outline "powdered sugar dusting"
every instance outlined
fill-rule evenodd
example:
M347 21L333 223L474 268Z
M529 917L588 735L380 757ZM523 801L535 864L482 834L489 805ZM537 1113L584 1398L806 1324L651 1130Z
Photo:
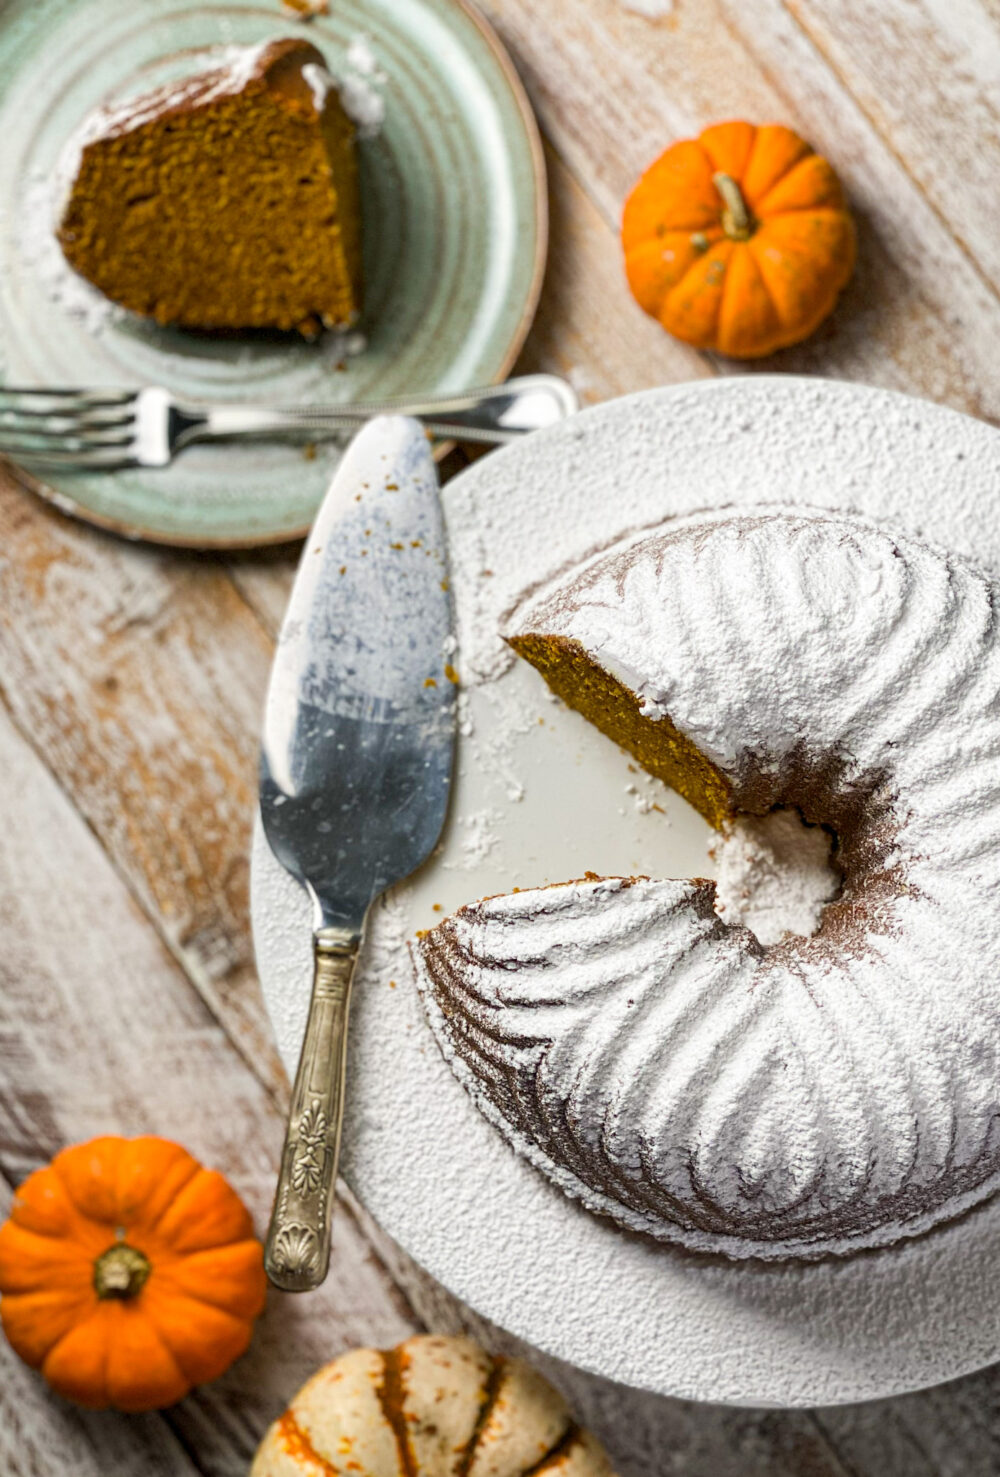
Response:
M206 48L197 54L199 69L195 72L135 97L104 104L86 116L63 147L56 170L60 208L78 172L83 152L88 145L126 130L140 127L160 115L164 109L181 105L193 98L206 102L240 93L258 70L263 55L273 42L267 41L251 46L226 46Z
M345 720L422 725L428 752L451 739L455 691L446 678L443 645L450 631L447 572L435 466L423 428L417 421L399 416L376 417L360 431L346 451L312 529L279 640L281 659L275 663L267 705L266 729L271 757L293 756L300 703ZM339 741L335 726L312 733L314 747ZM291 794L294 781L275 771L280 786ZM342 763L330 754L330 769ZM321 585L323 600L313 598Z
M442 1061L413 998L406 958L390 949L356 993L344 1162L346 1179L389 1234L437 1278L497 1324L572 1363L663 1394L751 1403L831 1404L938 1381L996 1357L994 1300L983 1297L996 1256L1000 1198L938 1232L879 1255L789 1264L762 1274L760 1264L672 1255L646 1238L623 1235L611 1221L584 1212L508 1146ZM996 462L996 430L912 398L850 385L756 375L664 390L589 410L566 426L483 459L444 488L462 647L453 660L469 683L512 662L496 635L502 614L522 590L625 532L704 505L773 499L859 508L977 555L1000 574L1000 543L988 489ZM606 866L606 855L569 826L565 843L555 840L550 795L522 748L505 746L525 798L509 807L485 747L502 715L485 701L495 692L521 695L520 711L553 718L556 729L538 729L537 747L573 763L572 739L585 736L583 722L542 701L542 679L521 664L477 689L477 736L460 750L460 768L475 766L484 781L468 802L459 788L453 817L494 805L525 818L514 849L507 831L483 875L430 869L425 897L453 909L477 895ZM294 1073L311 980L308 912L261 840L254 861L254 922L262 982L285 1062ZM611 839L627 770L609 742L595 735L590 746L607 761L580 790L579 820L604 816ZM691 876L703 865L706 830L671 798L678 867ZM635 869L671 876L671 849L653 864L632 819ZM392 943L440 919L416 900ZM517 1279L508 1275L511 1238L532 1248ZM553 1298L583 1310L580 1317L552 1322ZM461 828L448 828L445 858L458 860ZM537 865L525 861L532 831L543 844ZM650 840L666 822L656 814L641 823ZM459 1219L440 1212L457 1196L466 1210ZM380 942L382 909L373 915L370 946ZM628 851L613 866L628 872Z
M741 923L750 929L761 944L771 945L790 934L808 938L818 931L826 904L839 893L841 878L831 862L832 835L819 826L806 825L796 811L782 809L763 817L741 816L729 825L709 850L717 866L716 910L727 923Z
M56 234L65 186L62 175L58 173L32 176L27 182L18 227L18 245L23 258L29 263L45 295L70 317L82 323L89 334L97 338L111 325L127 316L125 312L72 270L61 251Z
M1000 958L1000 916L992 906L970 911L969 897L1000 895L1000 633L994 619L1000 588L968 563L849 516L761 507L696 514L626 540L543 586L512 613L507 632L568 639L675 725L723 774L735 807L763 818L738 823L720 845L721 897L711 882L604 879L499 897L468 907L431 932L415 950L421 990L435 1001L429 1017L477 1102L528 1157L570 1193L635 1230L729 1256L815 1256L890 1243L957 1214L1000 1187L1000 1014L993 985ZM845 892L837 904L824 831L803 828L789 808L803 793L837 831ZM839 908L838 921L812 938L825 906Z
M355 124L360 138L371 139L380 133L386 114L385 89L389 79L380 64L369 37L362 32L353 37L347 48L344 67L340 71L339 83L341 99L344 109Z
M349 360L360 356L366 352L368 345L368 337L357 329L340 326L325 330L319 339L324 359L332 366L342 366Z
M366 78L355 74L348 73L341 79L340 90L341 100L345 111L356 125L361 138L370 138L378 135L385 118L386 106L384 97Z
M497 837L495 829L497 817L492 811L480 811L464 817L461 823L466 834L462 842L463 857L469 866L479 865L497 846Z
M349 44L346 56L348 67L358 75L370 77L374 82L383 83L387 80L387 76L380 66L369 37L361 32L353 38Z
M331 93L336 90L336 85L332 76L326 68L314 63L308 63L302 67L302 76L310 89L317 112L322 112Z
M238 95L259 72L263 59L274 43L273 39L252 45L230 45L207 48L197 54L198 71L138 96L105 104L89 114L67 140L53 175L32 181L26 195L21 236L24 252L34 261L36 271L50 298L96 333L112 318L126 316L67 266L54 234L87 145L127 130L139 128L168 109L193 101L207 104L222 97ZM317 111L321 113L339 85L325 65L310 61L302 66L302 77L309 88ZM336 358L352 357L364 351L366 340L356 332L339 330L331 338L337 349ZM372 103L363 111L368 133L379 107Z
M628 11L650 20L657 20L666 18L673 13L674 5L673 0L619 0L623 8Z
M195 94L203 102L240 93L258 71L263 55L275 43L266 41L250 46L230 46L206 48L198 55L199 71L136 97L104 105L86 118L68 144L65 157L71 162L74 156L78 159L87 144L125 129L138 127L158 116L166 108L182 104Z
M272 39L252 45L234 45L206 48L197 55L198 70L139 96L106 104L87 116L65 145L59 165L59 178L68 186L76 175L82 153L89 144L127 129L139 128L168 109L195 100L202 104L241 93L259 72L266 53L276 44ZM377 131L384 115L384 102L372 84L353 68L348 50L348 71L342 85L342 100L349 115L368 135ZM307 61L301 74L309 87L317 110L321 112L338 84L326 66ZM384 75L378 72L373 80L384 81Z

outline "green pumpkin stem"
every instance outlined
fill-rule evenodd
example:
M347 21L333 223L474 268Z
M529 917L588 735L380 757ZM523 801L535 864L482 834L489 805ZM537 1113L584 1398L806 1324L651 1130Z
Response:
M722 226L728 238L738 241L747 241L753 233L754 222L738 183L729 175L721 171L713 174L713 181L723 201Z
M118 1242L103 1253L96 1261L94 1267L93 1284L99 1299L129 1299L136 1296L144 1286L152 1270L149 1260L143 1253L123 1242Z

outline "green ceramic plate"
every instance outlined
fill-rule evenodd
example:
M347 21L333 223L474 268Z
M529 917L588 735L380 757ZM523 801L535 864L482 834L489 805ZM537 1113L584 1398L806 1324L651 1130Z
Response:
M445 391L501 379L511 367L538 301L547 232L543 163L534 117L511 65L493 32L463 0L334 0L329 13L304 26L273 0L210 4L176 0L0 0L0 382L37 385L166 386L181 398L328 404L427 390ZM59 197L56 166L68 138L91 109L105 99L125 97L205 63L192 51L299 32L321 47L333 72L385 104L379 132L360 143L368 299L359 337L309 344L282 337L221 339L164 330L116 311L65 266L51 228ZM291 538L304 532L328 482L338 449L327 444L309 461L300 448L270 445L193 448L166 470L52 476L40 490L77 515L128 534L179 545L242 546Z

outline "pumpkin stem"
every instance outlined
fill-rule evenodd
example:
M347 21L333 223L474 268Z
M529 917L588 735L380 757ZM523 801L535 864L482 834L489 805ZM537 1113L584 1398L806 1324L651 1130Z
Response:
M111 1298L128 1299L137 1295L145 1284L152 1270L149 1260L143 1253L123 1242L119 1242L112 1246L97 1259L94 1266L93 1284L98 1297L103 1300Z
M749 239L754 229L754 223L738 183L729 175L723 172L718 172L713 175L713 181L723 201L722 226L727 236L733 240L744 241Z

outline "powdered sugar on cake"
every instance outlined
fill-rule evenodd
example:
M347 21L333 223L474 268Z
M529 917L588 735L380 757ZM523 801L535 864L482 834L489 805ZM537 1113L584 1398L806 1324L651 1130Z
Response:
M88 114L64 145L57 162L53 192L58 216L78 172L84 150L92 143L144 125L172 107L182 107L196 97L204 103L220 97L238 95L257 72L264 54L273 42L267 41L251 46L228 46L207 48L192 55L192 62L200 70L167 83L153 91L142 91L140 96L107 103Z
M384 121L386 109L384 96L370 82L367 77L349 73L341 79L340 90L341 100L345 111L358 128L360 137L369 138L378 134Z
M191 55L190 62L199 70L169 82L151 92L107 104L91 113L71 136L61 154L57 170L61 193L65 194L78 171L83 151L89 144L144 125L173 107L182 108L196 99L200 104L240 94L258 74L267 51L275 44L273 38L253 45L233 45L207 48ZM302 67L302 76L309 87L317 111L321 113L331 94L339 92L346 111L354 121L375 132L384 114L384 102L369 84L359 81L348 52L348 74L340 85L326 66L310 62Z
M795 810L781 809L762 817L740 816L728 825L708 851L717 866L716 910L726 923L744 923L764 946L780 942L788 934L809 938L818 931L826 904L837 896L842 878L831 860L833 836L821 827L807 825Z
M113 136L120 131L139 127L161 115L165 109L173 106L182 107L194 97L205 102L221 97L238 95L258 71L264 54L274 42L267 41L251 46L230 46L209 48L192 55L200 70L193 75L187 75L167 83L153 91L144 91L140 97L106 104L88 116L68 143L59 172L71 178L76 172L80 155L87 144L101 138Z
M474 903L434 930L415 949L418 977L438 1039L482 1109L527 1157L571 1194L636 1231L736 1257L819 1256L888 1244L952 1217L1000 1188L1000 1017L994 979L1000 956L1000 636L994 613L1000 588L969 564L851 516L760 507L691 516L625 540L536 591L514 611L508 630L565 637L669 718L726 777L738 811L798 806L839 833L844 885L814 938L768 939L807 927L824 899L806 888L759 933L722 921L741 909L723 857L722 919L713 882L593 878ZM781 838L757 828L728 841L743 873L775 881Z
M325 67L312 63L302 66L302 77L310 88L317 112L322 112L331 93L336 92L336 84L330 72Z
M579 642L604 669L638 695L645 716L655 720L679 708L685 715L684 732L710 760L728 771L748 750L777 761L797 745L806 722L820 744L844 740L843 698L857 660L874 667L869 680L876 687L892 671L893 653L888 649L872 664L882 638L903 647L908 633L940 606L944 564L920 560L924 578L915 578L904 560L886 556L882 539L850 533L866 525L835 520L820 510L806 520L763 505L752 515L727 509L674 520L659 538L645 531L593 556L567 579L542 588L512 612L508 630L546 630ZM754 678L734 686L723 682L717 644L734 620L756 620L754 642L746 653ZM713 572L721 587L710 594L720 627L687 616L706 604L704 543L711 536ZM834 675L820 685L797 657L801 640L813 642L816 661ZM911 695L923 738L934 743L938 716ZM864 713L857 713L851 737L871 749L872 734ZM948 648L951 630L928 631L928 656ZM772 674L779 678L765 703L757 695L770 686ZM784 550L785 530L791 533L795 547ZM775 558L781 579L764 564ZM668 567L658 563L661 550L670 557Z

